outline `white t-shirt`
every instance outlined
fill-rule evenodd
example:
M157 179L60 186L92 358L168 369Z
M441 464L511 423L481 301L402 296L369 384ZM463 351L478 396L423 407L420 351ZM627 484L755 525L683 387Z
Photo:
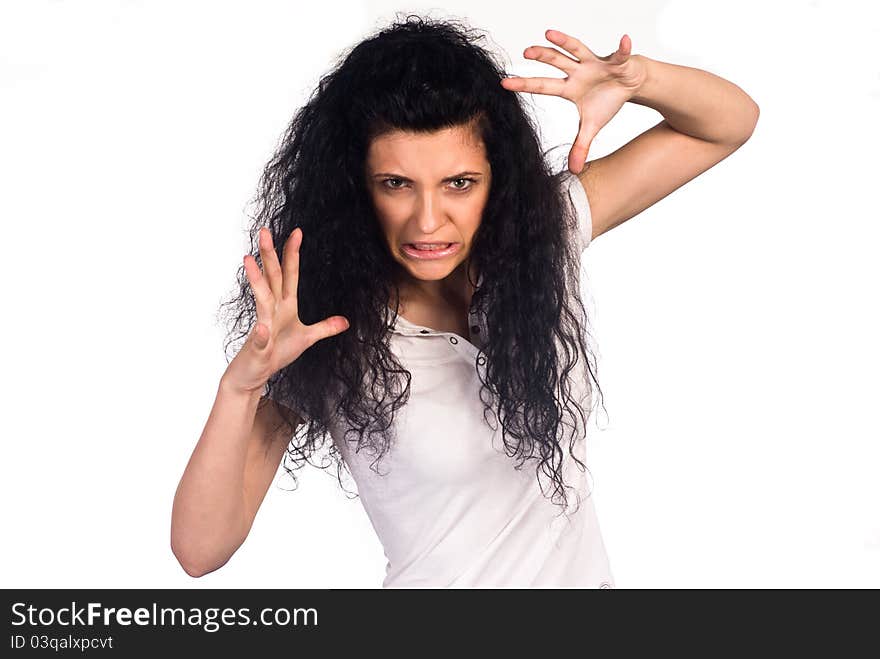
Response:
M331 434L355 481L360 500L384 548L387 564L382 587L615 587L588 483L590 474L574 464L568 452L568 441L562 442L564 483L576 487L580 501L579 509L573 490L565 490L575 514L566 516L540 489L533 459L516 469L516 459L505 454L498 422L490 415L496 430L485 423L477 369L484 368L482 336L486 334L485 318L471 309L472 342L455 333L414 324L399 315L392 330L391 349L412 375L410 399L395 415L396 441L377 464L372 450L354 451L353 445L343 440L344 427L331 426ZM579 254L589 244L592 226L586 193L578 178L568 172L563 180L577 216ZM574 452L588 466L583 439ZM542 475L545 492L552 492L550 481Z

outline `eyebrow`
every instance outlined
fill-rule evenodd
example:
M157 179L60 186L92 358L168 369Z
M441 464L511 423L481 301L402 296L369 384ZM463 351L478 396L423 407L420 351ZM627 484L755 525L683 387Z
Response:
M442 179L441 182L446 182L455 180L469 175L474 176L482 176L483 172L469 171L464 171ZM381 177L381 176L397 178L405 181L412 182L412 180L402 175L389 172L381 172L373 174L373 178Z

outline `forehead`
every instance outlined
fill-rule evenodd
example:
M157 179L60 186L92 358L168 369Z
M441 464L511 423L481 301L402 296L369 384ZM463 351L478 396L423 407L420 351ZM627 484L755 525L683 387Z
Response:
M402 168L416 171L420 169L427 171L453 169L468 165L479 167L487 164L485 148L477 133L471 128L459 126L427 133L418 133L396 130L377 137L370 144L367 155L367 166L377 169L392 168Z

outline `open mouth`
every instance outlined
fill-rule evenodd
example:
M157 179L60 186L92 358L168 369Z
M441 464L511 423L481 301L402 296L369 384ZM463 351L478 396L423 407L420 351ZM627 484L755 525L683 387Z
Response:
M445 249L451 246L453 243L407 243L406 245L415 249L426 251L435 251L441 249Z
M447 242L443 243L407 243L403 244L402 250L404 254L414 259L434 259L443 258L457 252L460 248L462 244L455 242Z

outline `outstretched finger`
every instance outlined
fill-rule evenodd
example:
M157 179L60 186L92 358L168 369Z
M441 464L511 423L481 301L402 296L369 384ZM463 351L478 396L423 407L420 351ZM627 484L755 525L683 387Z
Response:
M259 249L261 256L264 276L276 301L280 301L282 292L281 288L282 274L281 269L272 239L271 232L266 228L261 228L258 233L258 239Z
M531 46L524 51L523 56L529 59L533 59L554 66L567 74L569 74L576 70L579 62L553 48L541 46Z
M274 310L274 298L272 292L265 279L261 274L259 266L253 256L249 254L244 257L244 266L247 277L254 295L257 317L257 321L271 328L271 321Z
M570 53L580 61L587 59L596 58L591 50L579 40L571 36L557 30L548 29L544 34L547 39Z
M291 300L296 307L297 304L297 297L299 273L299 265L300 261L299 254L303 237L301 228L297 227L293 231L286 242L283 254L283 272L282 295L283 300Z
M565 87L565 79L551 78L523 77L510 77L506 78L502 78L501 83L504 88L512 91L561 96Z

